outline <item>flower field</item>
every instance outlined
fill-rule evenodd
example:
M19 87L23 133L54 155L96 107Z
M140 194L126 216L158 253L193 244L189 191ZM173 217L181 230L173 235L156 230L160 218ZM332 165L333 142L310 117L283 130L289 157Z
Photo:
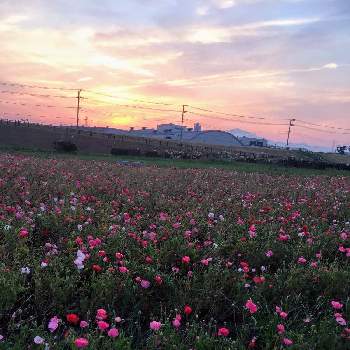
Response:
M194 349L350 349L350 177L309 176L305 177L236 172L214 169L184 169L148 167L133 168L105 162L62 159L43 159L26 156L0 154L0 349Z

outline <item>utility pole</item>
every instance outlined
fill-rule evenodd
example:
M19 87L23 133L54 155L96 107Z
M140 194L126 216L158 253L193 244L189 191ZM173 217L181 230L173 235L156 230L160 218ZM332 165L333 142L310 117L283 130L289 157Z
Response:
M88 125L88 118L86 115L84 120L85 122L85 127L89 126Z
M187 108L187 105L183 105L182 112L182 118L181 122L182 121L181 136L181 141L183 138L183 131L184 117L185 113L187 113L187 111L185 109L186 106Z
M336 151L336 149L335 144L336 144L335 140L333 140L332 145L332 153Z
M289 142L291 130L291 126L292 127L296 125L292 123L296 121L296 119L290 119L289 122L289 126L287 140L287 147L289 146Z
M78 129L79 125L79 117L80 107L81 91L83 90L79 89L78 92L77 99L77 103L76 118L76 126Z

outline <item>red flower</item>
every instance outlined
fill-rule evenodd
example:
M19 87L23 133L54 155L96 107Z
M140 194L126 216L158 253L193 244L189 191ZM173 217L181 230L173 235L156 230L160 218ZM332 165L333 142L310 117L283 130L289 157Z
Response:
M103 270L102 269L99 265L93 265L92 268L95 272L99 272Z
M157 284L160 285L164 282L163 281L161 277L162 276L156 275L154 279Z
M184 312L186 315L190 315L192 312L192 308L188 305L187 304L184 308Z
M220 336L228 337L226 336L228 336L230 332L229 329L225 328L226 327L221 327L220 329L219 327L218 334Z
M68 314L67 313L66 318L68 322L69 323L75 325L77 325L80 319L79 318L77 315L72 313L73 314Z

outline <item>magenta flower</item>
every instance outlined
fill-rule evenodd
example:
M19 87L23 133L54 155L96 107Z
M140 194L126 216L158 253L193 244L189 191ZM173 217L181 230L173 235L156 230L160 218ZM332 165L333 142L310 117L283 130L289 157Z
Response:
M272 257L273 255L273 251L271 250L269 250L264 254L268 257Z
M282 324L278 324L277 326L277 330L278 334L283 334L285 331L285 326Z
M158 331L161 327L161 323L157 321L154 321L150 322L150 329L154 331Z
M336 321L339 325L344 326L346 326L347 322L346 321L343 317L336 317Z
M103 321L98 321L97 324L99 329L103 331L107 329L108 327L109 329L109 324L107 322Z
M145 280L141 280L141 284L140 282L141 287L146 289L150 287L151 283L149 281Z
M107 333L109 337L115 338L118 337L119 333L119 330L116 328L112 328L107 332L109 333Z
M88 326L88 322L84 321L80 321L80 327L83 328L87 328Z
M75 346L78 348L84 348L88 347L89 343L89 341L85 338L77 338L74 342Z
M289 346L293 344L293 341L292 340L287 338L283 338L283 344L287 346Z
M108 317L107 313L105 309L98 309L97 312L96 319L100 320L104 320Z
M175 328L179 328L181 325L181 321L179 319L175 318L172 322L172 323Z
M48 324L48 328L52 334L58 327L58 325L60 321L57 316L55 316L51 318Z
M182 262L185 264L189 264L190 262L190 257L188 256L183 256L182 258Z
M228 337L226 336L228 336L230 332L228 328L222 327L220 328L219 328L218 332L218 336Z
M257 306L252 300L253 299L249 299L249 301L248 299L245 305L246 308L249 309L250 313L252 314L256 312L257 312L258 307Z
M301 264L305 264L307 261L303 256L298 258L298 263Z
M334 309L341 309L343 306L344 305L339 302L335 301L331 301L331 304Z

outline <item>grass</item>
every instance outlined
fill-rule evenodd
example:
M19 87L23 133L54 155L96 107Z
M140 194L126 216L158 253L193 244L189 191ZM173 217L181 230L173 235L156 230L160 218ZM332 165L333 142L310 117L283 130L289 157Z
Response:
M104 161L113 163L118 161L124 161L141 162L147 166L154 166L172 168L172 167L185 169L190 168L199 168L197 169L214 168L232 171L254 173L264 173L280 175L290 175L311 176L315 175L336 176L350 176L350 172L341 170L331 169L320 170L318 169L296 168L270 164L252 163L233 161L186 160L170 159L135 156L116 156L105 154L86 154L82 153L72 154L59 153L51 151L45 151L41 150L0 147L0 152L28 155L43 158L74 159L78 159L94 161Z

